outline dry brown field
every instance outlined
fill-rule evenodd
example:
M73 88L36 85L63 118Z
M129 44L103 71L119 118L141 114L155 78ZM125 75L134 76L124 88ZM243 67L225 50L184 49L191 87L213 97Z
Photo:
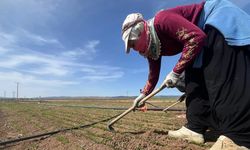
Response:
M217 137L209 135L206 138L207 142L205 144L199 145L184 140L169 138L167 135L168 131L177 129L186 123L185 111L170 111L166 113L162 111L150 111L144 112L136 111L130 113L116 123L113 127L115 128L116 132L111 132L107 130L107 122L101 122L94 125L78 129L71 130L55 134L8 144L4 145L0 145L0 149L27 149L31 150L35 149L48 150L66 150L70 149L75 150L81 149L86 150L185 150L202 150L209 149L209 148ZM60 129L75 127L88 124L108 118L120 113L124 112L124 110L85 108L80 106L97 107L116 107L129 108L132 104L132 100L115 100L67 100L25 101L21 102L7 101L0 101L0 142L8 140L40 134L53 131ZM154 99L149 101L155 105L164 108L174 103L175 99ZM183 102L174 107L175 108L185 109L185 104Z

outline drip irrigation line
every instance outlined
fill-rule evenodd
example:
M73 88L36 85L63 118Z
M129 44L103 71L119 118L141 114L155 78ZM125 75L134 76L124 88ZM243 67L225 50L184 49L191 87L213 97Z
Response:
M126 110L129 108L119 107L107 107L91 106L87 106L71 105L65 105L49 104L43 104L45 105L52 106L67 107L77 107L81 108L94 109L103 109L118 110ZM162 111L166 108L159 107L147 102L145 103L147 103L155 107L156 108L147 108L147 111ZM186 109L182 108L172 108L168 109L168 111L186 111Z
M49 132L36 135L29 136L20 138L12 139L13 140L0 141L0 145L5 145L13 143L22 141L36 138L40 137L44 137L45 136L57 134L57 133L62 132L73 130L77 130L78 129L90 127L96 124L103 122L109 121L109 120L114 118L120 115L120 114L114 116L98 121L88 124L75 127L61 129Z
M153 104L149 102L145 102L145 103L150 105L156 108L160 108L160 107Z

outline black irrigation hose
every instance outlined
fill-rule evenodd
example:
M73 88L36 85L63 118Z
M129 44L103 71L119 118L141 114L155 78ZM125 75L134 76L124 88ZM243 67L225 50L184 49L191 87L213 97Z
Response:
M13 143L22 141L31 139L45 136L49 135L53 135L59 133L59 132L63 132L71 130L75 130L83 128L86 128L102 122L105 122L116 117L120 115L120 114L114 116L98 121L88 124L75 127L68 128L62 129L57 130L41 134L30 136L25 137L21 138L14 139L10 140L8 140L1 142L0 140L0 145L5 145Z
M119 110L126 110L129 108L119 107L105 107L91 106L87 106L71 105L64 105L48 104L43 104L45 105L52 106L67 107L77 107L82 108L97 109L104 109ZM156 107L155 105L153 106L157 108L147 108L147 111L162 111L166 108ZM184 111L187 109L175 108L172 108L168 109L168 111Z

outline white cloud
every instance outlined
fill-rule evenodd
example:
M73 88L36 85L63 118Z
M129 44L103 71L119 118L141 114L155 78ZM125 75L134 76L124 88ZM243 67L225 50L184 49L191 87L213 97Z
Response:
M14 31L8 32L8 33L5 31L0 31L0 41L1 45L0 49L0 53L12 52L13 53L24 52L24 53L28 51L33 52L38 50L34 49L27 48L31 46L30 45L42 47L43 46L49 47L49 46L63 49L63 46L57 39L53 38L44 37L40 35L35 34L23 29L17 29Z
M28 85L34 85L55 87L59 87L61 86L77 84L77 82L68 81L56 80L52 80L37 78L36 76L28 75L23 74L19 72L0 72L0 81L3 82L19 82Z
M68 69L64 67L59 65L60 66L56 65L52 66L46 65L42 65L44 66L38 67L38 68L26 71L27 72L34 74L41 75L46 75L55 76L60 77L58 76L63 76L67 75L69 71Z
M0 46L0 54L3 54L9 51L9 49L4 48Z
M54 55L48 55L41 53L36 52L30 48L26 48L26 45L23 45L23 42L28 41L34 44L42 44L47 45L51 44L58 45L62 45L58 40L54 39L45 38L39 35L33 34L26 30L20 28L14 32L10 33L4 33L0 37L0 42L5 43L5 47L0 47L0 53L5 53L5 55L1 56L0 63L0 67L10 69L17 70L23 72L39 75L59 76L66 76L74 73L79 71L75 68L78 66L82 66L82 63L78 63L76 58L80 57L84 57L84 60L92 60L95 56L97 50L96 48L100 42L99 40L92 40L88 41L86 45L83 46L83 48L77 48L72 51L65 51L60 54ZM122 73L114 74L108 74L108 77L106 77L106 72L105 75L103 70L102 75L97 71L98 75L91 73L92 77L88 77L89 74L86 75L84 79L88 79L93 78L100 80L103 78L117 78L123 75ZM93 69L97 69L102 70L100 66L94 66ZM11 51L13 53L6 53ZM19 51L16 50L19 49Z
M29 54L24 54L20 55L13 55L9 56L5 59L0 60L0 67L3 68L14 70L18 70L22 72L34 74L32 75L46 75L52 77L52 76L57 77L61 77L65 76L65 77L75 74L73 73L81 72L83 77L81 78L84 79L93 81L95 80L99 80L114 79L121 78L124 74L119 67L108 66L93 64L80 63L55 56L51 55L47 55L39 54L41 55Z
M89 41L87 45L85 46L86 48L87 49L92 52L96 52L96 47L100 42L97 40L92 40L94 41Z
M54 56L50 55L46 55L40 54L41 55L29 54L23 54L21 55L11 55L4 59L1 59L0 62L0 66L1 68L5 68L23 71L24 72L28 72L39 75L61 76L68 75L66 74L70 71L66 67L72 65L71 62L68 62L64 60L62 60Z
M17 40L15 35L3 32L0 31L0 42L2 47L9 46L13 45L14 43L15 45Z
M19 41L21 41L21 43L24 38L28 40L26 41L32 42L30 43L34 42L36 44L41 45L45 45L49 44L58 45L56 46L61 47L62 45L57 39L44 37L40 35L35 34L23 29L19 29L18 31L17 29L17 34L19 38Z
M100 42L99 40L94 40L88 41L86 45L83 46L83 48L77 48L72 51L61 52L63 53L56 56L52 55L47 55L40 53L34 51L22 45L21 44L25 38L29 41L35 43L46 44L53 44L60 45L59 41L55 39L49 39L29 32L21 28L12 34L2 34L2 39L0 36L0 39L5 40L6 46L7 48L0 48L0 52L7 52L12 50L14 53L5 54L0 61L0 67L5 68L17 70L24 72L38 75L61 76L66 76L78 72L77 67L85 68L85 70L82 70L82 73L85 73L82 79L91 80L115 79L123 76L123 72L121 72L118 68L107 66L91 65L87 65L82 63L78 63L76 58L83 56L85 60L92 60L95 56L97 50L96 48ZM20 48L20 54L16 54L14 50L14 46ZM89 71L86 71L87 68Z
M15 56L12 60L14 65L8 67L7 72L0 64L0 91L5 90L9 93L11 91L15 91L15 83L19 82L22 87L21 97L26 96L31 97L40 95L44 96L53 95L51 96L58 94L63 95L68 93L61 93L63 89L77 85L81 84L85 85L91 81L93 82L98 81L102 81L102 83L108 83L109 81L113 81L122 77L124 74L120 67L116 67L90 64L86 64L73 62L69 62L60 60L56 60L56 58L50 57L39 57L32 55L27 55L23 56ZM34 66L38 66L41 65L42 70L37 69L38 67L33 68L28 66L34 63L38 64ZM19 68L19 66L26 66L23 68ZM74 73L78 74L80 76L75 76ZM52 64L54 65L47 65ZM8 64L8 62L5 63Z
M100 42L99 40L90 40L92 41L88 41L86 45L83 46L83 48L77 48L73 50L69 51L66 51L62 53L62 56L67 57L75 58L83 56L84 58L88 60L92 60L94 57L97 51L96 48Z
M110 74L102 75L97 75L99 74L93 75L86 75L83 77L81 78L84 79L92 81L108 81L117 79L122 77L124 74L124 73L120 71L118 72L114 72Z
M97 65L84 65L82 69L81 70L84 74L82 78L83 79L85 79L93 81L98 81L102 80L105 81L110 80L114 80L120 78L124 75L124 73L121 69L121 68L109 66Z
M39 92L42 95L47 95L56 89L58 93L65 94L59 90L64 87L88 83L85 81L102 81L105 83L121 78L124 74L121 68L107 65L98 65L94 59L98 50L100 44L100 40L92 40L86 41L89 35L87 31L83 38L82 32L85 34L84 30L90 30L83 25L89 26L84 20L89 19L91 7L100 2L83 2L85 5L79 5L80 0L67 2L62 0L24 0L0 0L0 56L0 91L5 88L11 90L15 86L15 82L20 82L23 87L22 89L26 89L26 95L38 95ZM78 34L72 34L79 30ZM93 33L91 37L96 37ZM80 44L83 40L84 45ZM91 83L92 87L96 84Z
M4 91L7 93L6 97L13 97L13 93L16 93L16 84L18 81L19 85L19 97L23 97L25 96L32 97L41 95L43 96L54 95L60 93L60 90L64 88L69 86L73 86L79 84L78 82L74 81L63 80L55 79L49 79L39 78L39 77L27 74L23 74L19 72L10 71L8 72L0 72L0 84L1 82L0 88L0 92Z

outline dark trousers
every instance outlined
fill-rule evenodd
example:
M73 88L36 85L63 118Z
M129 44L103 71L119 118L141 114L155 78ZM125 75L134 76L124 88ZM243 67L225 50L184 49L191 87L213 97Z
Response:
M187 97L186 101L187 111L187 127L192 130L199 133L204 133L208 127L214 128L224 135L230 138L237 144L250 148L250 46L241 46L235 47L227 45L227 43L224 39L223 35L213 27L208 26L206 29L207 37L206 46L204 47L203 64L202 68L197 69L190 66L186 71L186 89Z

